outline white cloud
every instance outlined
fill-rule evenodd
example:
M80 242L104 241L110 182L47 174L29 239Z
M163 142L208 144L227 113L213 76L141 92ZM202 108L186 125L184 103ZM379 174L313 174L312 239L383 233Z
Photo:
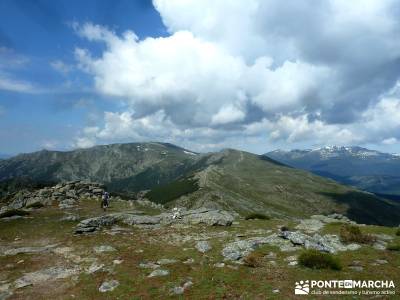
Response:
M13 79L3 73L0 73L0 90L11 91L11 92L30 93L35 93L39 90L35 87L29 82Z
M125 111L104 113L104 122L90 132L83 132L81 144L89 145L101 140L121 140L166 139L214 146L230 141L233 136L255 141L318 144L380 143L384 140L400 138L396 132L399 128L399 96L388 90L400 76L398 71L400 54L399 21L395 13L398 6L395 1L358 1L331 0L324 2L296 1L289 4L276 0L229 1L155 0L154 4L171 35L164 37L139 39L132 30L120 34L107 28L93 24L73 25L77 33L90 41L104 43L105 49L99 56L94 56L88 49L76 48L75 55L80 68L92 76L97 91L125 103Z
M392 137L390 138L385 139L381 142L386 145L391 145L395 144L399 142L396 138Z

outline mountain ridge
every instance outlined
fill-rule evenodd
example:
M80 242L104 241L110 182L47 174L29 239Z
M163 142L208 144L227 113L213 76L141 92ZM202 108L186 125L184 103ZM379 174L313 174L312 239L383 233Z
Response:
M296 149L288 151L282 150L277 150L266 153L265 155L288 165L310 171L316 174L336 180L344 184L352 185L364 190L380 194L387 194L400 195L400 178L398 170L400 170L400 156L394 154L386 153L356 146L332 146L315 149L302 150Z
M182 206L190 208L205 207L233 211L244 216L257 211L272 216L287 218L301 218L316 214L343 213L360 222L396 226L400 217L400 205L394 202L378 198L373 195L340 184L332 180L323 178L303 170L295 169L273 159L248 152L231 149L201 154L170 144L158 143L153 142L105 145L65 152L47 150L18 156L0 162L0 181L26 177L34 181L63 182L73 180L86 180L106 184L108 191L121 193L132 199L140 194L157 203L161 203L169 207Z

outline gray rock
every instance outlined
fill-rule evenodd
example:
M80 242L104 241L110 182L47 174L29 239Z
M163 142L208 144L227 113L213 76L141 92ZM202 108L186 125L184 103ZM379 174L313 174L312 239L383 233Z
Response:
M348 267L350 269L354 271L359 272L363 271L364 268L362 266L352 265Z
M100 270L104 267L104 264L98 264L95 262L93 262L91 266L88 269L87 267L86 273L88 274L92 274Z
M223 257L227 260L231 260L235 261L240 259L246 256L256 249L257 245L258 244L254 241L250 240L241 240L230 243L223 248L222 253Z
M376 259L375 262L380 265L385 264L389 263L388 262L387 260L381 259Z
M160 265L153 262L143 262L139 264L140 269L141 268L150 269L156 269L160 267Z
M169 275L169 271L164 269L157 269L155 270L148 275L149 278L154 277L166 276Z
M163 258L165 259L161 259L157 261L157 264L162 265L166 265L173 264L177 262L177 260L173 259L167 259Z
M106 215L83 220L76 226L75 233L79 234L83 233L92 232L99 229L104 226L110 226L117 222L117 216L110 214L112 215Z
M193 264L195 262L193 258L188 258L187 260L183 261L183 264Z
M358 250L361 246L357 244L352 244L346 245L342 244L338 236L336 235L326 235L322 236L318 234L315 234L312 236L307 235L300 232L286 231L282 231L280 234L281 237L290 241L295 245L304 247L307 249L315 249L323 252L336 253L337 251Z
M50 251L58 245L56 244L52 244L54 245L50 245L39 247L24 247L9 249L3 252L2 255L7 256L11 256L21 254L32 254L48 252Z
M102 292L108 292L112 291L117 287L119 286L119 282L116 280L109 280L111 281L107 281L103 282L99 288L99 291Z
M41 270L34 272L28 273L18 279L14 283L14 287L18 289L23 287L54 280L66 278L70 277L79 273L80 269L79 267L75 267L69 269L61 267L53 267Z
M154 216L135 215L133 214L119 214L117 217L118 220L128 225L155 225L160 223L160 217Z
M111 246L107 245L100 245L102 246L97 246L93 247L93 250L97 253L112 252L117 251L116 249Z
M195 246L196 248L199 252L204 253L210 251L212 248L210 244L206 241L198 241Z
M180 295L184 293L185 289L183 287L177 286L171 289L171 294Z
M74 222L79 220L79 216L70 214L69 214L67 215L66 215L59 220L62 221L69 221Z
M39 197L31 197L26 200L25 207L27 208L34 207L32 208L37 208L42 207L49 204L49 202L52 203L48 199Z
M205 224L211 226L219 225L224 226L230 226L235 218L229 212L222 210L216 210L204 208L200 208L198 209L185 211L181 213L182 221L189 224Z

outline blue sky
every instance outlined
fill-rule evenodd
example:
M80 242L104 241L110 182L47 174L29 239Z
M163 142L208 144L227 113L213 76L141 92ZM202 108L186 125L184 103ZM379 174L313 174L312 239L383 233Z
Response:
M101 51L99 45L89 43L78 36L71 27L72 22L91 22L109 27L119 32L132 28L140 38L166 35L166 30L157 11L153 7L151 1L131 1L127 0L105 1L77 1L48 1L1 0L0 5L0 71L16 82L30 83L33 91L25 92L4 89L0 90L0 152L13 154L47 148L67 149L78 131L90 122L90 114L95 114L105 110L114 110L115 104L92 89L90 76L73 68L66 75L55 69L51 64L60 61L67 65L75 65L74 50L78 45L87 48L94 52Z
M13 154L44 149L65 150L115 142L161 141L174 143L198 151L210 151L231 147L261 153L278 148L313 148L328 145L358 145L389 152L400 152L400 4L393 0L334 0L323 2L304 0L289 3L276 0L220 1L204 0L100 1L0 0L0 152Z

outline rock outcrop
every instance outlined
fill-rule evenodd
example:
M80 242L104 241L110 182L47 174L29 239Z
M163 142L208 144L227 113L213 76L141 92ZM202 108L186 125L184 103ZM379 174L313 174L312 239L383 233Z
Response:
M83 220L76 226L75 233L79 234L84 233L92 232L106 226L110 226L118 222L129 225L166 225L179 223L186 224L205 224L211 226L230 226L235 218L228 212L221 210L215 210L204 208L199 208L201 209L183 211L179 217L174 218L174 214L171 212L167 213L167 212L154 216L142 215L137 212L115 213Z
M68 181L70 182L60 183L52 187L47 187L34 191L22 191L16 194L9 204L0 208L0 218L23 214L26 209L37 208L50 205L56 201L61 209L74 208L80 198L87 198L98 199L102 194L104 190L104 185L92 182L76 181Z
M346 245L342 243L337 235L328 234L323 236L316 234L310 236L300 232L286 231L282 231L280 234L281 237L290 241L293 245L306 247L304 248L309 249L315 249L324 252L335 253L339 251L356 250L360 248L361 246L357 244L350 244Z

